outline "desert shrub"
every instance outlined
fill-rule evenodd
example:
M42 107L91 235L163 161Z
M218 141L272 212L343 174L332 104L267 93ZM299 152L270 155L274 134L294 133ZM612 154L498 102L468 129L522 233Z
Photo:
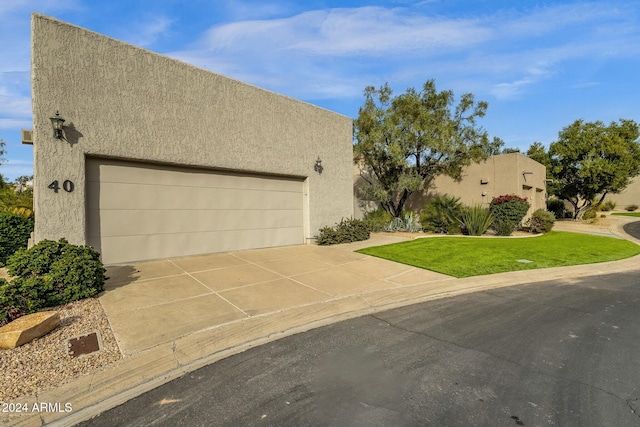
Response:
M597 214L597 210L592 208L585 211L581 219L588 220L596 218Z
M42 308L66 304L81 299L94 296L104 289L105 275L105 270L97 252L88 246L78 246L70 244L63 238L58 241L44 240L29 249L20 249L9 258L7 265L9 274L17 276L9 282L5 282L0 289L0 309L7 311L11 309L18 309L27 314L32 313Z
M637 205L630 205L625 208L625 210L626 210L630 212L635 211L639 208L638 207Z
M574 214L573 213L573 212L568 211L570 212L565 212L564 214L564 218L567 219L573 219Z
M464 232L469 235L480 236L491 226L495 219L489 209L483 207L479 204L468 207L463 207L461 211L460 220Z
M458 219L461 213L462 205L459 198L448 195L439 195L429 201L420 212L420 222L424 230L436 233L442 233L455 234L460 232L460 224Z
M497 234L506 236L511 235L514 230L519 227L530 206L526 198L515 195L503 195L492 199L490 206L490 210L495 220L495 229Z
M332 227L324 227L319 230L319 234L317 238L317 245L329 245L366 240L370 238L370 229L368 224L364 220L360 220L351 218L349 219L342 219L341 222Z
M388 212L382 209L376 209L376 210L369 212L365 215L364 221L368 224L371 231L376 232L383 231L385 226L393 219L393 216Z
M16 251L21 248L26 248L28 243L29 238L34 226L33 219L15 213L4 211L0 211L0 265L4 265L9 257Z
M550 231L553 227L555 221L555 217L553 213L547 211L542 209L538 209L533 213L531 217L528 221L530 232L535 233L546 233Z
M9 283L4 279L0 278L0 327L13 320L24 315L24 311L16 306L21 305L21 299L17 293L16 289L9 286Z
M606 212L615 209L616 205L617 204L613 201L609 200L600 205L600 210Z
M384 227L384 231L391 232L403 231L410 232L417 232L421 230L421 227L417 223L415 214L411 211L404 211L402 217L396 218L391 219Z
M552 199L547 201L547 210L551 212L555 217L557 219L565 218L565 212L566 210L564 202L561 200L556 199Z

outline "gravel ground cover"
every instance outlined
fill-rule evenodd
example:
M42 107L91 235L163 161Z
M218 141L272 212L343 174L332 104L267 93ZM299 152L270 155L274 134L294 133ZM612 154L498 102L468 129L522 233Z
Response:
M15 401L19 397L29 395L41 390L54 387L80 376L94 372L114 363L122 358L114 336L100 302L93 297L62 306L46 309L59 311L61 320L60 325L49 334L14 349L0 349L0 401L7 402ZM82 357L74 358L67 354L68 339L86 335L97 330L101 335L103 350ZM7 274L0 270L0 274Z

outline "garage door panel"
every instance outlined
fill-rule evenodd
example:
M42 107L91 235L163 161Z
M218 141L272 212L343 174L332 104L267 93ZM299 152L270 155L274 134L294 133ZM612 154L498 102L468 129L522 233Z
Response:
M186 187L170 186L156 186L127 183L101 183L97 191L99 195L88 204L89 208L112 209L139 209L143 210L170 209L175 206L187 209L276 209L280 208L289 209L294 208L299 209L301 205L301 193L270 191Z
M89 159L87 163L87 242L102 253L103 262L112 263L253 248L300 244L304 242L302 180L206 171L201 169L180 168L129 162Z
M293 229L241 231L225 231L198 233L203 238L193 241L188 234L170 235L171 234L157 235L110 237L103 239L102 246L103 253L111 254L108 262L112 264L129 262L139 256L140 252L137 248L141 246L145 248L146 259L170 258L180 256L196 255L211 252L209 242L217 242L218 252L222 252L249 249L260 247L284 246L298 243L291 243L287 235L298 234L298 229ZM178 255L167 255L166 247L183 248Z
M207 188L250 189L276 191L286 191L299 192L298 186L299 181L275 177L243 176L240 181L237 174L218 172L214 174L197 169L189 170L156 165L144 165L133 168L129 166L129 162L119 162L111 163L104 165L100 165L87 173L87 181L91 182L114 183L133 183L166 186L172 186L179 182L179 186L188 187Z
M88 217L93 219L88 223L87 237L107 237L195 232L241 230L254 230L262 228L262 224L267 223L274 228L281 228L302 227L302 212L298 210L273 210L269 211L255 210L198 210L162 210L139 212L135 213L127 210L97 211L93 210ZM106 231L101 232L101 228Z

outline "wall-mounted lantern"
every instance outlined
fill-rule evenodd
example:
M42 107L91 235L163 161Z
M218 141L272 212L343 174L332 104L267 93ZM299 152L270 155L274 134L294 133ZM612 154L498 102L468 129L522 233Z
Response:
M318 155L318 157L314 166L314 170L321 175L323 170L322 161Z
M50 118L52 124L53 132L53 137L57 139L62 139L63 137L63 124L65 121L60 115L58 110L56 110L55 116Z

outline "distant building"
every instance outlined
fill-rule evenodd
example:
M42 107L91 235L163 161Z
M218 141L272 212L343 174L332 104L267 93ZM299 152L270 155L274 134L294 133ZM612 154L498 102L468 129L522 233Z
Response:
M520 153L510 153L490 157L486 160L479 163L474 163L464 169L461 179L457 181L444 175L438 176L430 186L422 192L412 194L405 205L405 209L419 212L429 199L437 195L448 194L459 198L462 203L467 205L480 204L488 206L492 199L501 195L512 194L527 198L531 206L527 216L538 209L546 209L546 170L545 166ZM373 202L362 200L362 193L361 189L364 184L364 180L360 175L360 166L354 165L354 217L362 218L365 212L375 209L377 205Z
M639 177L634 178L627 188L618 194L612 194L610 193L605 196L605 201L614 201L616 204L616 209L624 209L628 206L640 206L640 175Z

